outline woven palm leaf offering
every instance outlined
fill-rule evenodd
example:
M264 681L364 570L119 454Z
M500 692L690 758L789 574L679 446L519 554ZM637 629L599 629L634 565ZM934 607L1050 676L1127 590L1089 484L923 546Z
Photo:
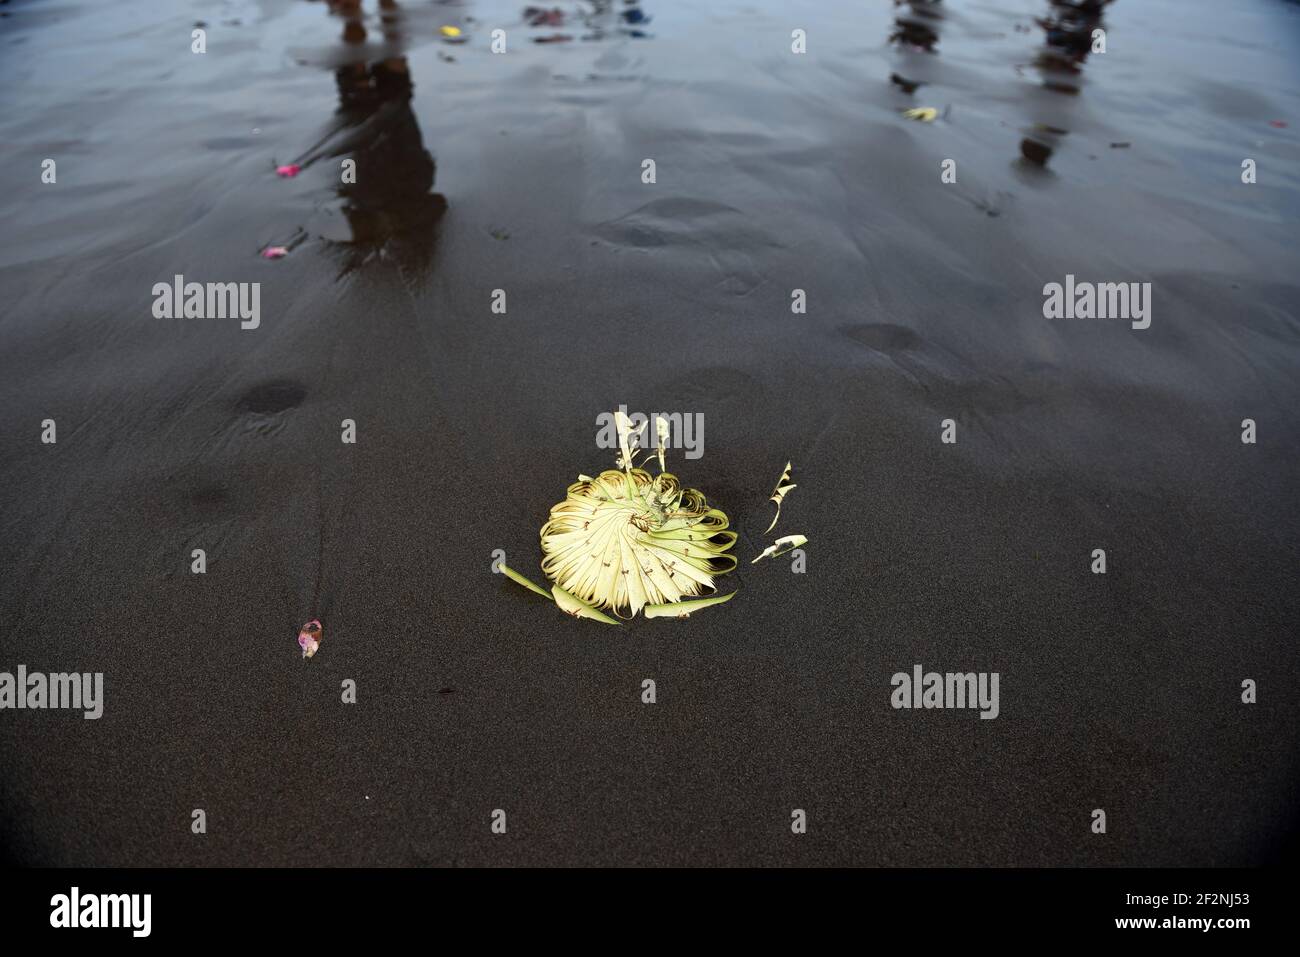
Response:
M698 610L730 600L736 592L716 595L715 579L735 569L738 559L729 553L737 538L724 511L710 506L701 491L682 488L677 477L666 471L664 450L669 428L663 418L657 421L659 474L655 476L635 465L630 439L640 432L621 411L614 413L620 452L617 466L594 477L582 475L568 488L565 499L551 508L549 520L541 527L542 571L553 584L549 592L504 564L497 567L513 581L553 601L567 614L611 624L643 612L646 618L669 617L684 618Z

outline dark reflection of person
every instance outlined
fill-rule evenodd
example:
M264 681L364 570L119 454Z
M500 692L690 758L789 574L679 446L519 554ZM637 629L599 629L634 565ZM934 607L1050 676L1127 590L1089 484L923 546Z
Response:
M935 54L940 37L939 29L943 19L943 5L941 0L894 0L895 7L905 7L896 13L889 42L905 52ZM905 93L911 94L929 81L929 70L925 63L909 58L900 64L900 70L892 73L889 80Z
M402 268L423 272L431 259L437 223L447 209L446 197L431 192L437 165L425 146L411 103L414 90L405 56L393 55L370 62L364 59L345 63L334 70L339 102L333 125L315 155L355 162L355 177L343 177L337 189L351 233L343 271L354 270L376 256L395 259ZM330 12L344 19L343 42L358 46L367 40L360 0L330 0ZM401 51L403 39L401 10L395 0L379 0L386 51Z
M907 6L907 11L896 14L893 32L890 37L890 42L926 52L934 53L939 36L936 26L943 16L943 6L941 0L894 0L896 7Z
M405 57L384 60L373 64L359 63L339 67L336 73L340 102L339 117L357 133L332 155L355 160L355 182L342 182L338 189L352 233L352 243L362 262L376 252L392 252L406 265L427 265L436 224L448 207L444 196L431 193L436 171L434 159L424 147L418 124L410 106L413 91Z
M1037 18L1035 22L1045 31L1045 47L1038 55L1036 64L1048 88L1066 93L1078 93L1079 86L1068 79L1079 75L1094 43L1093 32L1101 27L1102 13L1111 0L1050 0L1051 8L1047 17Z
M1049 0L1049 14L1034 21L1045 31L1045 44L1034 60L1045 88L1057 93L1076 95L1080 92L1083 66L1093 48L1095 30L1102 29L1103 10L1114 0ZM1037 124L1032 133L1020 142L1021 157L1033 165L1045 166L1065 130L1045 124Z

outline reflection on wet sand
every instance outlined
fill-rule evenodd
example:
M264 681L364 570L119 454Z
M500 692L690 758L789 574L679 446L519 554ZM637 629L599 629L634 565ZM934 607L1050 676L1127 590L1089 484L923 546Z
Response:
M333 61L339 105L332 123L298 161L304 168L321 159L340 160L341 183L335 188L340 202L333 208L346 222L347 236L337 236L338 228L324 227L324 238L344 253L343 274L351 272L377 257L395 261L410 278L424 275L432 260L438 223L449 207L446 197L433 191L437 163L426 148L411 103L415 91L405 50L408 42L407 14L396 0L377 0L380 43L374 44L363 0L327 0L328 13L342 22L340 40L346 55ZM636 0L616 4L607 0L598 0L569 14L558 8L527 7L523 11L524 24L536 29L581 25L583 41L648 37L644 29L651 19ZM540 31L531 35L535 43L570 41L571 35ZM353 163L351 176L346 170L347 159Z
M899 49L897 70L889 75L890 82L908 95L930 82L930 69L925 59L912 56L912 54L938 54L937 45L940 38L939 29L944 16L941 0L894 0L895 7L907 7L896 13L888 41Z
M1045 47L1036 57L1036 65L1042 76L1044 86L1055 91L1075 95L1079 92L1078 77L1094 43L1093 31L1102 28L1102 11L1112 0L1050 0L1052 8L1048 17L1037 18L1035 22L1045 31Z
M586 32L581 35L582 41L598 41L615 37L646 38L650 35L645 29L652 19L640 6L638 0L623 0L617 7L614 0L589 0L589 10L580 5L570 13L559 7L526 6L523 11L523 19L528 27L536 29L581 26ZM565 43L574 40L573 34L563 32L535 33L531 36L532 42L540 44Z
M411 279L424 273L432 259L437 224L448 208L445 196L432 192L437 164L424 145L418 122L411 108L414 87L404 54L373 60L352 60L334 68L339 104L333 122L303 160L304 165L322 159L339 160L340 184L336 189L350 236L332 240L344 253L343 273L353 271L377 256L393 259ZM343 19L342 43L357 47L368 40L361 0L330 0L328 12ZM386 50L401 51L404 45L403 14L397 0L379 0L380 22Z
M342 182L337 189L352 233L349 268L355 268L375 254L394 254L402 266L427 267L434 244L434 228L448 207L445 196L431 192L437 171L434 159L424 147L419 126L410 106L413 90L406 59L401 56L372 64L356 63L336 69L340 106L338 115L348 135L328 153L334 157L347 157L355 162L355 182Z
M1102 12L1114 0L1050 0L1048 15L1034 20L1045 32L1045 47L1038 52L1034 64L1042 79L1042 87L1053 92L1072 96L1080 94L1083 65L1095 45L1094 31L1104 29ZM1068 130L1055 125L1036 123L1020 143L1020 156L1027 163L1044 167Z
M941 0L894 0L896 6L907 6L907 10L896 15L889 42L920 52L934 53L939 39L937 24L943 17L943 10Z

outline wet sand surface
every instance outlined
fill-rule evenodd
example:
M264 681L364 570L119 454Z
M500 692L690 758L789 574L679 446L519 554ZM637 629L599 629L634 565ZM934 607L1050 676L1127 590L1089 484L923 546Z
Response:
M1117 2L1105 11L1106 53L1066 57L1048 1L565 5L563 26L528 26L520 3L365 5L362 20L315 2L149 4L19 0L0 6L0 220L0 670L104 672L104 717L24 710L0 712L0 839L10 862L65 865L546 864L1230 865L1274 857L1300 797L1297 661L1300 398L1295 226L1300 206L1300 6L1278 0ZM703 414L704 456L669 466L727 512L740 535L735 600L682 621L578 622L491 571L492 550L538 581L538 529L576 475L614 465L595 441L597 415L618 407ZM890 708L891 675L924 669L1000 673L1000 715ZM1044 319L1043 285L1066 278L1153 284L1150 329L1119 321ZM153 317L153 284L260 281L261 322ZM807 534L807 573L748 560L769 542L770 488L788 458L797 470L776 534ZM303 662L293 636L309 617L324 622L321 652ZM933 124L901 117L913 105L940 109ZM791 809L808 811L808 834L791 834ZM1258 162L1258 184L1241 183L1242 159ZM1092 809L1107 810L1107 834L1091 834ZM940 443L941 420L956 420L958 443ZM792 29L807 31L807 54L790 53ZM1107 574L1090 572L1092 549L1107 550ZM791 314L791 290L806 290L807 314ZM641 704L642 679L656 680L658 703ZM507 810L508 834L490 833L495 808ZM1241 443L1242 419L1257 421L1258 443ZM57 159L57 184L40 182L45 157ZM441 25L463 29L467 43L441 42ZM190 573L194 548L207 551L207 574ZM1258 704L1240 702L1245 678L1258 682ZM493 289L507 290L507 314L490 311ZM208 52L189 49L201 20Z

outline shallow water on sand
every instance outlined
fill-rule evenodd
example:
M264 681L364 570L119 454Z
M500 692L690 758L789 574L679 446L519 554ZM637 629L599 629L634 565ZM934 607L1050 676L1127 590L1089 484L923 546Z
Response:
M909 864L1248 863L1264 856L1296 796L1295 655L1300 330L1295 263L1300 191L1300 5L1279 0L1117 0L1094 25L1045 0L561 4L562 23L528 25L520 3L189 2L18 0L0 5L0 291L0 480L8 491L0 531L0 666L105 671L108 700L100 722L0 722L5 841L16 860L47 863L775 862ZM676 469L731 514L744 556L763 548L767 490L788 458L799 471L779 528L811 537L807 576L741 562L739 598L676 629L656 621L596 634L488 574L493 548L533 575L539 524L574 476L612 464L594 442L596 415L618 405L703 414L706 454ZM888 710L889 675L914 664L1002 672L1005 700L997 722L940 722ZM1083 281L1152 283L1152 325L1043 318L1044 284ZM152 286L180 274L195 282L261 282L261 321L154 319ZM472 836L508 793L533 839L489 850ZM1073 821L1105 798L1133 822L1101 846ZM807 803L838 823L790 850L782 810ZM195 847L186 824L200 799L244 823ZM626 705L649 673L676 699L649 719ZM304 665L292 637L309 617L323 621L321 653ZM1234 694L1244 676L1269 688L1270 706L1244 712ZM339 709L341 679L356 678L370 707ZM1103 584L1085 569L1095 546L1113 560ZM1095 24L1106 30L1106 53L1078 49ZM1243 418L1258 420L1258 445L1239 442ZM189 574L192 549L206 549L209 573ZM58 421L57 445L38 443L43 419ZM940 421L957 422L958 445L940 445ZM935 107L933 124L903 118L908 107ZM357 422L357 445L339 443L342 420ZM42 159L57 159L57 183L41 183ZM791 314L791 290L806 290L807 314ZM208 52L190 52L200 22Z

